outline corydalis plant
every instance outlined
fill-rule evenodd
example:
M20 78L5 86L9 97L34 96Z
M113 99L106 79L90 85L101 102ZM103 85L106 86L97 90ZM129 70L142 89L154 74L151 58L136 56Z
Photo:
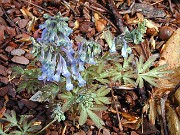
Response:
M90 117L98 128L102 128L102 127L104 124L103 120L93 112L96 111L102 111L107 109L107 107L103 105L108 104L110 104L109 98L105 97L110 91L110 88L108 88L105 86L94 85L87 88L77 88L70 92L67 91L63 93L60 97L60 98L65 100L65 102L62 107L63 112L68 110L72 112L72 114L76 115L80 115L79 122L80 125L83 125L86 121L88 117ZM75 118L77 116L74 116L74 117Z
M154 69L150 69L153 65L154 61L155 63L156 57L154 56L150 56L148 60L145 63L142 57L141 55L139 59L140 60L135 59L133 55L131 55L127 58L124 58L124 62L122 64L117 62L112 62L112 69L111 67L103 73L101 75L102 78L112 78L110 79L114 82L120 82L118 83L127 85L130 84L135 87L139 86L140 88L144 87L144 83L145 81L152 85L157 87L158 86L156 83L157 79L160 78L164 77L165 74L171 73L171 71L164 70L167 66L168 65L164 65L156 67L152 68Z
M10 122L4 126L4 130L0 128L0 134L3 135L9 135L10 132L10 134L21 135L32 135L36 133L41 127L41 125L37 125L33 124L35 121L35 119L31 120L32 121L28 122L29 120L28 121L29 116L23 115L22 114L19 120L17 119L15 111L12 110L10 114L6 113L4 115L5 117L0 119L8 122Z
M142 21L144 22L139 22L137 28L132 30L133 31L129 31L127 27L125 29L124 33L123 33L120 35L116 37L113 37L113 34L109 31L111 30L107 30L103 32L103 37L106 41L110 49L110 52L116 52L116 46L120 45L122 47L121 51L121 55L125 58L127 58L129 53L130 55L132 51L131 49L128 45L128 43L133 42L134 44L138 44L142 42L143 42L143 37L146 32L146 20Z
M99 54L100 50L99 45L92 43L93 42L86 44L83 43L79 44L79 47L77 52L76 53L73 49L73 45L68 36L70 35L72 31L68 26L66 22L69 18L64 18L60 16L60 14L56 15L58 16L53 17L46 15L45 16L46 20L44 24L40 25L40 28L43 29L41 37L37 41L39 42L36 42L33 38L32 42L33 42L36 54L39 50L41 52L39 58L42 64L41 72L42 70L42 75L38 77L39 80L48 81L54 81L59 82L65 80L60 78L65 78L66 82L66 89L68 90L72 90L73 88L72 79L77 80L80 87L84 86L86 82L82 77L80 72L84 70L84 64L87 63L91 64L95 64L94 59L95 55Z

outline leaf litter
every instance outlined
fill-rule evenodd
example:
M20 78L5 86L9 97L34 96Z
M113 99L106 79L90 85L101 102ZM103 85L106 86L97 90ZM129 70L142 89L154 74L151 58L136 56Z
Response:
M46 12L52 14L56 14L59 9L63 16L70 18L68 24L70 27L70 21L74 30L70 38L76 41L75 37L84 37L91 40L93 39L101 44L103 49L103 54L106 54L107 50L112 48L113 42L109 42L115 37L121 34L124 30L122 26L126 26L131 34L129 39L135 40L128 43L128 47L131 47L133 54L137 57L141 57L136 62L140 70L136 69L139 73L139 78L135 83L132 75L130 79L125 78L131 74L124 75L121 81L117 81L111 85L114 94L108 94L109 98L113 98L115 100L108 105L108 110L101 112L101 115L87 108L82 110L79 120L80 125L72 123L73 119L72 113L68 112L66 120L60 123L56 122L52 124L46 129L45 134L87 134L154 134L165 134L178 135L179 133L179 89L174 89L179 87L180 66L179 61L180 53L179 49L180 41L180 31L178 21L178 17L172 15L172 7L177 16L178 12L178 2L171 3L164 1L159 2L146 0L142 2L124 1L106 1L102 0L101 2L95 0L83 2L85 1L76 2L72 1L48 1L50 0L30 1L19 0L15 2L7 1L2 1L0 9L0 62L0 102L4 103L0 108L0 116L5 120L0 125L0 134L4 124L6 129L11 127L15 127L14 133L18 134L22 131L25 131L24 127L32 133L38 130L32 126L40 120L40 125L39 130L51 120L51 113L52 108L48 106L48 102L34 102L29 100L38 89L36 88L37 82L34 82L37 72L32 70L39 68L42 65L37 61L34 62L34 57L29 53L32 49L29 36L34 35L34 38L40 37L41 32L38 26L44 22L43 14ZM145 68L149 67L149 63L143 63L143 57L147 61L149 57L154 59L149 60L153 65L155 70L158 65L168 64L167 70L173 70L173 74L167 74L167 79L159 78L157 82L152 82L151 70L144 72L143 65ZM172 28L173 34L163 41L159 34L159 29L165 25ZM148 29L143 32L143 40L140 34L138 37L135 29L137 29L139 20L144 20L148 20L146 24ZM96 81L102 84L108 81L100 76L96 76ZM111 32L110 38L103 39L102 36L107 31ZM111 57L108 61L112 64L107 66L107 70L115 66L119 67L119 65L111 63ZM20 67L13 71L14 75L12 76L9 70L16 66ZM123 86L123 83L130 81L131 85L127 85ZM33 117L22 118L29 113ZM102 6L103 12L99 12L99 6ZM102 125L106 125L101 129L95 128ZM30 123L26 123L26 119L33 120ZM122 36L120 41L119 48L121 49ZM164 42L162 46L158 46L160 42ZM99 98L98 103L105 100ZM116 59L121 62L121 56ZM149 72L149 76L142 76ZM26 68L26 64L28 68L25 71L21 70ZM43 86L43 83L38 85L38 87ZM122 129L117 125L122 124ZM160 87L153 87L157 84ZM88 73L92 73L91 68ZM133 68L136 64L132 63ZM119 25L122 20L123 24ZM22 124L20 127L17 123ZM139 84L137 88L136 82ZM114 74L113 76L119 77ZM54 91L54 94L58 92ZM26 83L28 80L29 84Z

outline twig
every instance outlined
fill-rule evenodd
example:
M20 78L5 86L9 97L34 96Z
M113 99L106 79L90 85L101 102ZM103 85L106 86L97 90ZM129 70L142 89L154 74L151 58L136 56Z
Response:
M35 4L26 0L19 0L25 2L34 6L42 10L43 10L53 16L54 16L54 14L47 10L42 7Z
M172 12L173 13L172 3L171 0L168 0L171 13Z
M77 14L75 10L68 4L70 3L68 3L64 0L62 0L62 4L71 10L75 15L76 17L77 15Z
M122 22L122 17L118 12L117 8L114 3L113 0L106 0L109 4L109 6L112 12L117 25L120 32L120 34L124 32L123 21Z
M116 111L119 124L119 130L122 131L123 131L122 123L121 122L118 109L115 101L114 94L112 86L112 84L110 84L111 89L112 99L114 103Z
M151 5L155 5L165 0L160 0L156 2L151 4Z
M42 132L46 129L53 123L57 120L55 119L54 119L49 123L42 129L35 134L36 135L40 134Z
M168 94L168 98L170 98L180 87L180 81L173 90Z
M166 93L165 92L160 100L161 108L162 123L163 122L164 135L168 135L167 126L166 122L165 109L165 103L168 97L168 94Z
M133 8L135 4L135 2L134 0L128 10L124 11L119 11L119 14L126 14L131 13Z
M99 12L95 10L90 7L89 7L86 5L82 3L80 3L80 5L85 7L95 12L101 17L106 20L109 24L113 26L116 31L119 31L119 29L108 19Z

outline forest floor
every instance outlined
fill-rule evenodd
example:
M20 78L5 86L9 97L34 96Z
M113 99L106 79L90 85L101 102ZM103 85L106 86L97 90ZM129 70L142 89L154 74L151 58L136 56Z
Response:
M137 57L142 56L146 61L150 56L154 55L158 58L153 66L168 64L168 70L172 70L173 74L167 75L169 80L162 78L158 82L159 87L155 87L146 83L145 87L141 88L128 86L123 85L117 82L111 84L112 90L107 96L111 99L111 104L107 105L107 110L96 113L104 121L105 125L101 129L97 128L93 121L89 117L84 125L79 125L78 120L73 123L73 119L70 112L65 113L66 119L60 122L56 121L51 124L43 131L39 134L52 135L125 135L154 135L163 134L180 135L180 95L179 83L180 77L180 0L100 0L71 0L67 1L63 0L1 0L0 3L0 120L0 129L4 131L4 135L14 133L12 132L18 128L14 126L10 128L5 127L10 123L3 119L7 114L11 114L13 109L18 120L22 116L28 116L28 119L37 119L33 122L33 126L38 125L38 131L46 126L52 120L51 115L51 108L49 105L51 101L37 102L29 100L38 90L34 85L31 89L27 87L18 87L23 83L29 80L21 75L17 75L13 68L17 66L26 69L41 68L41 63L37 60L34 66L32 63L36 58L31 53L33 46L30 37L36 39L41 37L42 30L38 26L46 21L43 17L45 13L53 16L60 12L63 17L69 17L68 26L74 30L70 36L71 41L76 41L76 36L81 36L88 40L94 40L101 45L103 52L107 52L109 48L106 41L102 37L103 31L110 30L113 35L117 36L123 33L126 26L130 31L138 27L138 23L146 19L148 22L147 29L143 36L144 39L142 43L136 44L132 42L128 44L131 48L133 54ZM16 132L15 135L23 135L27 133ZM30 132L28 134L36 134Z

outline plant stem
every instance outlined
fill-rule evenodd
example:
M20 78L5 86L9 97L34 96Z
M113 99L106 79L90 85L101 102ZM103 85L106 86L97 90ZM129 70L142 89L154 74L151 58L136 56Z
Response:
M35 134L36 135L37 135L43 131L47 128L53 123L57 120L55 119L53 120L45 126L45 127Z

